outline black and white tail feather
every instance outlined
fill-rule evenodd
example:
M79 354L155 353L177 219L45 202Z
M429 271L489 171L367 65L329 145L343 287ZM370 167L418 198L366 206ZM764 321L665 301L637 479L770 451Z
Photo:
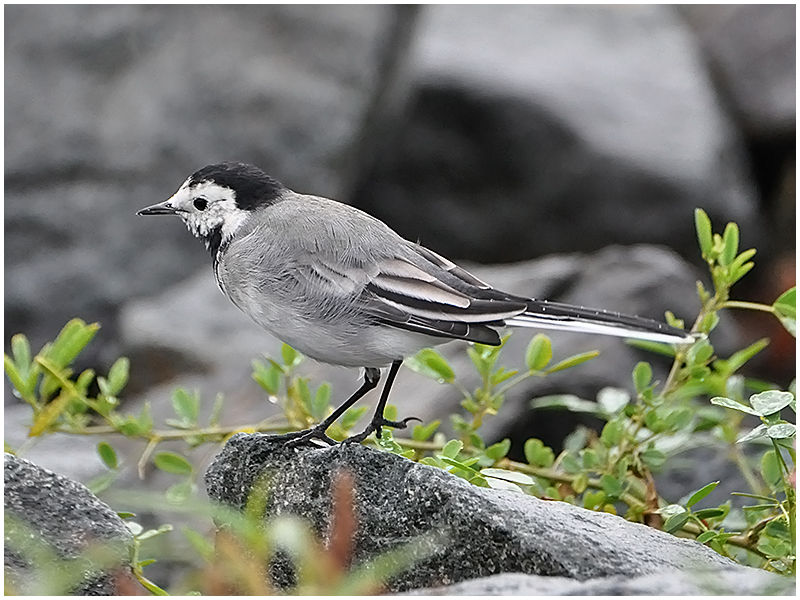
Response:
M693 334L654 320L620 313L516 296L497 290L438 254L421 246L413 248L425 262L408 262L396 259L378 263L379 272L365 285L371 301L367 310L378 316L384 324L434 336L466 340L491 345L500 345L499 327L510 326L589 333L673 344L692 343L696 339Z

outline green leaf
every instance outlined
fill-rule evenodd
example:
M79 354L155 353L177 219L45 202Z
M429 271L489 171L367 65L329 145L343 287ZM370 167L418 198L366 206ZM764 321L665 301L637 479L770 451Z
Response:
M456 457L463 447L463 443L459 440L454 439L447 442L441 451L441 455L448 458L453 459Z
M280 389L281 378L283 373L281 367L272 362L268 365L256 360L252 360L253 370L254 371L252 377L267 393L273 396L277 396Z
M7 376L12 385L23 397L30 396L30 393L26 393L26 385L13 360L6 354L4 354L4 368ZM30 399L29 403L34 400Z
M588 492L584 495L583 504L584 508L591 510L595 509L600 508L605 504L606 500L606 494L601 490L592 492Z
M583 353L574 355L559 362L545 371L548 374L550 374L573 367L588 361L597 357L601 353L598 351L589 351Z
M752 395L749 400L751 405L758 415L766 417L767 416L779 413L782 409L790 405L794 399L793 393L774 390L771 390Z
M666 426L658 411L654 409L648 409L644 415L645 419L644 419L646 427L654 433L660 433L665 430Z
M154 463L156 467L163 471L178 475L189 475L194 472L194 468L189 461L176 453L164 451L159 453L154 456Z
M97 449L99 455L106 466L110 469L114 470L118 468L118 459L115 450L108 443L103 441L98 444Z
M687 365L701 365L706 363L713 355L713 348L707 339L703 339L693 344L689 349L686 356Z
M724 516L727 512L722 508L717 507L713 508L707 508L698 510L693 513L696 518L701 519L709 519Z
M29 342L26 336L22 334L17 334L12 337L11 344L14 362L21 371L25 371L31 368L32 364L30 346Z
M666 455L661 451L655 448L648 448L641 453L641 458L650 469L659 469L666 461Z
M718 485L720 481L716 481L706 485L692 494L686 503L686 507L689 508L691 507L704 498L714 490Z
M703 258L708 259L713 247L711 222L706 212L699 208L695 208L695 223L699 244Z
M495 364L499 357L500 351L508 338L508 336L504 336L501 346L490 346L478 344L471 345L467 349L467 353L479 373L483 379L488 379L493 369Z
M433 349L427 348L420 351L415 355L406 360L404 364L414 371L443 383L452 383L455 378L455 374L446 359Z
M107 379L110 389L110 395L118 395L127 383L129 378L129 374L130 362L128 358L124 357L120 357L114 362L109 371Z
M756 249L752 248L747 250L746 250L739 254L732 263L731 266L734 268L739 268L756 255Z
M756 254L756 249L748 249L737 256L730 266L729 270L730 276L730 283L733 284L745 275L755 266L753 262L746 262Z
M20 393L23 399L30 404L36 403L34 392L40 371L39 365L32 361L29 341L24 334L15 334L11 341L13 361L4 354L6 372L12 384Z
M710 531L705 531L699 535L695 540L703 544L716 537L717 537L718 533L717 531L709 530Z
M768 427L766 433L767 436L773 439L787 439L795 437L796 433L796 425L789 423L780 423Z
M773 307L778 314L791 319L796 320L796 287L792 287L792 288L783 293L773 304Z
M540 333L531 339L527 347L525 355L525 363L530 371L541 371L552 359L552 346L551 341L548 336Z
M354 407L349 409L343 416L340 421L341 426L346 430L350 430L369 408L365 406L361 407Z
M415 425L412 434L412 439L418 441L424 441L430 438L434 433L441 423L438 419L427 424Z
M553 464L555 459L553 450L545 445L541 440L535 438L527 439L524 445L524 452L527 462L532 465L547 468Z
M607 497L617 499L623 494L623 487L619 480L608 474L604 474L600 479L600 484Z
M468 480L468 482L476 486L479 487L489 488L490 486L486 478L479 475L477 475Z
M302 354L301 354L293 348L287 344L283 343L281 348L281 352L284 363L290 369L296 366L302 362L303 358Z
M765 526L765 533L771 537L787 542L791 543L791 531L785 519L773 519Z
M589 481L588 473L582 472L572 481L570 485L572 489L576 494L580 494L584 492L588 487Z
M731 222L726 225L723 235L723 249L718 260L722 266L729 266L735 259L738 251L739 239L739 232L738 227L735 223Z
M331 395L331 385L327 382L323 382L318 388L311 403L311 416L317 421L321 421L325 418L329 404L329 400Z
M591 448L587 448L580 452L582 467L588 471L592 470L599 465L599 458L597 452Z
M573 474L577 474L582 471L582 467L580 463L573 454L564 454L561 460L561 465L566 473Z
M75 382L75 387L81 396L86 396L89 386L94 379L95 374L92 369L86 369L80 374Z
M146 560L141 560L137 563L140 568L142 568L148 566L157 562L157 560L155 559L144 559ZM138 538L136 539L140 539L142 538Z
M759 413L748 406L729 398L718 396L710 399L712 404L750 414L760 416Z
M701 281L698 280L696 283L697 291L702 304L706 304L711 296L704 286Z
M200 398L197 392L190 394L182 388L178 388L173 393L171 399L173 409L177 416L183 421L187 423L196 423L199 415L200 405Z
M717 361L724 369L727 374L732 374L741 368L744 364L769 345L770 340L767 338L762 338L745 348L735 353L729 359L722 361Z
M670 412L667 416L665 420L666 429L670 431L677 431L685 428L691 423L693 416L693 412L690 408L683 407Z
M768 426L765 424L761 424L737 440L737 443L741 443L754 440L759 438L766 437L766 433Z
M302 377L296 377L294 384L295 390L302 406L308 414L312 414L311 397L311 393L308 384L308 378Z
M732 284L739 280L751 270L756 265L752 262L749 262L739 267L731 267L730 282Z
M699 327L700 331L707 334L715 329L719 322L719 315L715 312L708 312L703 319Z
M35 418L29 433L29 437L36 437L43 434L50 429L67 410L71 401L76 396L68 390L64 390L54 399L45 405L44 407Z
M141 428L138 422L134 417L129 416L124 420L115 420L114 425L115 429L125 436L136 437L142 433Z
M100 326L96 323L88 325L80 319L71 319L61 331L54 342L49 347L45 357L58 367L64 367L70 364L94 337Z
M642 393L649 385L652 379L652 369L648 362L639 362L633 370L633 381L635 389L638 393Z
M604 446L610 448L618 444L621 440L624 433L624 425L618 420L613 420L606 423L601 433L600 439Z
M517 370L506 371L504 367L499 367L490 377L490 382L492 386L496 386L510 378L518 374Z
M472 475L478 474L478 471L464 461L459 461L442 455L438 458L444 463L462 470L466 471Z
M690 514L687 512L683 512L672 515L665 522L663 527L664 531L671 533L679 529L688 521Z
M511 440L507 438L486 448L485 452L486 456L496 461L499 460L507 455L511 446Z

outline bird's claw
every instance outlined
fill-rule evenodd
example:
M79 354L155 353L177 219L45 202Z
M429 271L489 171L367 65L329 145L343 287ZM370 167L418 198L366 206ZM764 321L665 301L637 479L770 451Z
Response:
M328 436L323 428L319 427L314 427L305 430L272 436L277 441L286 441L286 447L296 447L300 445L312 442L312 440L319 440L329 445L335 445L338 443Z
M409 421L417 421L422 422L421 418L413 417L409 417L399 421L392 421L381 417L378 419L373 420L363 432L345 439L342 443L359 443L368 437L371 433L375 432L377 438L380 439L382 432L382 427L385 426L400 429L406 429Z

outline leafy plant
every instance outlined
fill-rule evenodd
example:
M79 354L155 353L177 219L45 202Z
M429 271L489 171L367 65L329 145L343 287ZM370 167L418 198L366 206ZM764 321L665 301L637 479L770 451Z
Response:
M548 369L552 354L549 338L540 334L531 341L525 355L527 369L523 375L496 366L502 347L471 346L467 351L482 380L482 387L471 393L458 383L447 360L433 350L424 350L410 365L417 371L455 386L464 397L462 404L471 418L455 415L452 421L460 439L424 447L435 454L420 460L449 470L478 485L493 485L493 478L500 474L498 487L511 487L544 498L568 501L590 509L615 513L624 509L625 518L695 538L721 553L783 573L795 573L794 513L796 508L793 481L795 466L794 425L780 418L779 411L787 407L795 410L794 392L764 391L770 386L743 377L737 372L770 342L764 338L726 358L717 356L709 337L719 322L719 310L748 309L773 313L793 336L796 330L795 288L781 295L771 306L729 299L731 287L753 268L754 249L738 252L739 227L729 222L722 235L713 233L707 214L698 208L694 218L703 257L708 263L714 292L697 282L702 307L690 331L698 333L696 343L679 346L637 341L632 344L674 359L665 382L654 381L651 364L640 361L632 371L633 396L623 389L605 388L593 402L562 394L532 400L534 409L556 408L592 414L606 422L599 433L581 427L565 440L564 449L558 456L537 438L525 441L526 464L507 460L508 439L487 449L478 431L485 418L497 413L509 388L531 375L539 376L593 358L591 353L571 357ZM697 510L694 506L714 490L716 483L707 484L682 503L671 504L659 496L653 476L674 456L693 446L726 446L751 489L743 494L760 502L732 515L731 503ZM740 444L768 438L773 448L761 455L759 466L755 468ZM760 416L763 424L742 437L744 413ZM736 520L745 525L741 532L725 531ZM746 406L743 400L747 387L757 392ZM682 328L684 324L667 312L668 323ZM413 444L398 439L401 450Z
M605 423L599 432L580 427L567 438L559 454L536 438L524 442L525 462L509 460L510 439L487 445L481 434L482 426L502 409L509 391L531 377L543 377L594 358L598 352L585 352L554 362L551 339L540 333L528 343L522 367L502 366L501 357L509 335L496 347L469 344L465 349L481 383L471 391L462 384L445 358L430 348L405 361L409 368L460 391L463 413L450 415L455 438L447 439L439 421L414 426L410 438L395 438L392 428L384 427L380 439L366 441L384 450L440 468L480 486L506 489L613 513L702 542L725 556L785 574L795 574L795 425L781 417L781 410L796 411L794 383L787 392L740 375L741 369L770 343L764 338L726 357L719 357L711 341L721 310L744 309L773 313L793 336L796 331L796 295L794 287L769 305L731 300L730 288L753 268L754 249L738 252L739 228L730 222L721 234L713 233L708 216L698 208L694 217L702 255L709 268L713 289L697 282L702 307L691 328L698 341L681 346L636 341L633 345L673 359L665 381L654 381L652 365L642 360L631 371L632 392L611 387L600 390L594 402L564 394L531 400L535 409L559 409L593 414ZM284 344L280 359L253 360L253 378L283 413L258 423L229 427L219 425L224 399L218 395L207 421L203 421L200 395L179 389L170 397L174 416L156 427L147 403L137 415L121 410L119 398L128 379L129 361L121 357L103 377L89 369L75 374L71 364L99 329L76 319L68 323L55 340L33 356L27 338L19 333L11 339L11 355L5 355L5 371L18 396L32 408L31 440L15 451L23 453L38 437L54 434L124 436L144 444L136 465L142 478L149 464L178 478L159 505L211 515L195 501L197 473L191 451L205 444L220 444L237 431L281 432L306 428L330 415L330 384L315 385L297 373L304 357ZM214 580L206 592L271 593L263 576L264 552L285 551L301 565L334 563L302 523L281 520L267 524L246 515L231 515L231 533L218 538L216 555L203 534L184 530ZM697 508L718 485L713 481L685 498L670 502L659 495L654 476L682 451L693 446L725 447L750 487L737 495L755 502L738 511L729 500L717 506ZM361 586L358 577L338 569L335 581L316 579L312 568L294 591L305 593L378 589ZM90 483L98 493L113 485L125 461L105 439L96 448L109 472ZM345 439L367 409L363 406L350 409L327 433L336 440ZM164 592L143 575L150 559L136 556L136 576L153 593ZM390 572L392 564L404 564L401 554L382 557L382 572ZM137 543L168 531L168 527L136 532ZM240 563L229 578L226 570L241 556L254 556ZM163 450L161 443L183 442L180 451ZM744 419L748 414L762 421L751 430ZM667 312L667 322L683 328L683 323ZM388 406L385 416L396 420L396 407ZM745 447L765 449L757 456L743 451Z

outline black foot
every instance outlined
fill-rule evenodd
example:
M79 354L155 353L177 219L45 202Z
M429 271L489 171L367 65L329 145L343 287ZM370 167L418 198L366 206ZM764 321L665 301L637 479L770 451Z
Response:
M334 445L338 443L334 440L325 434L326 428L317 426L306 430L271 436L269 436L277 441L285 441L287 447L295 447L304 444L311 443L312 440L319 440L324 442L329 445Z
M382 427L385 426L400 429L406 429L409 421L417 421L422 422L422 420L416 417L409 417L400 421L392 421L381 417L381 418L373 420L363 432L345 439L342 443L360 443L371 434L375 432L377 438L380 438L382 434Z

